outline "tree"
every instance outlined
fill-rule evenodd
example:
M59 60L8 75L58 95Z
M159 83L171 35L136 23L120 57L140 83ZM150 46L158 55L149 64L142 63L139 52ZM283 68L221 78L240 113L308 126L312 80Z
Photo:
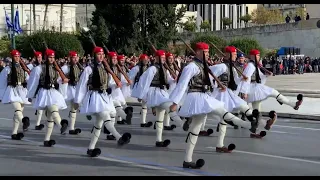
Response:
M248 55L250 51L250 50L254 49L258 49L260 51L261 55L261 58L264 54L264 50L257 40L256 40L252 38L248 38L244 37L246 38L240 38L232 39L228 44L228 45L237 47L238 48L246 54Z
M284 21L285 19L279 9L272 10L268 10L263 7L259 7L253 11L251 15L252 17L252 22L256 24L263 25L261 24L276 23L280 23Z
M183 25L183 29L189 32L195 32L196 30L196 18L193 16L189 17L188 16L187 20Z
M98 20L99 26L92 26L92 30L94 33L93 35L96 42L98 42L100 44L105 43L103 44L107 44L110 33L105 21L101 15L99 18L98 16Z
M210 29L210 22L207 20L206 20L202 22L200 26L200 29L203 29L205 31L209 31Z
M45 4L45 8L44 17L42 31L44 31L45 30L47 17L48 9L49 4Z
M229 18L226 17L222 19L223 24L224 28L225 30L226 28L226 27L231 25L232 24L232 20Z
M80 42L75 35L63 32L62 33L58 32L54 32L46 30L47 31L39 31L35 33L30 36L22 36L18 43L17 44L17 49L22 53L24 57L32 57L33 55L33 51L30 46L31 43L37 51L45 52L45 48L43 44L43 39L47 43L48 47L56 52L56 58L60 58L64 57L68 55L69 51L74 50L72 51L77 51L80 56L83 55L84 52Z
M149 39L158 49L167 47L167 43L173 39L176 35L176 28L185 11L185 5L177 9L177 4L95 4L96 9L93 13L92 26L99 26L99 16L103 17L110 32L107 46L111 48L113 47L118 51L122 53L130 53L143 51L151 49L148 43Z
M35 33L36 29L36 6L37 5L33 4L33 30Z
M219 49L223 51L223 50L227 44L227 43L223 38L216 36L212 34L206 33L204 34L200 33L198 34L197 34L195 38L193 38L190 42L192 48L195 48L196 43L199 42L205 42L210 45L210 51L210 55L219 54L215 48L211 46L210 43L212 43L218 47Z
M60 9L60 33L62 33L63 23L63 12L64 6L65 5L61 4Z
M246 28L248 24L248 22L252 20L252 16L250 14L246 14L246 15L240 17L240 20L243 21L244 21L245 25Z
M297 8L296 10L296 14L301 17L302 20L305 20L306 14L306 9L301 7L302 8Z

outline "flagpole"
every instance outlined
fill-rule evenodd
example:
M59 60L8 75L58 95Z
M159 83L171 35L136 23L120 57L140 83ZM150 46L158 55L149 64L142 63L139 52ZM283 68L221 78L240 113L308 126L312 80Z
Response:
M14 27L11 28L11 34L12 32L11 37L12 48L15 49L16 48L15 41L15 34ZM11 4L11 20L13 25L14 23L14 13L15 15L14 10L14 4Z

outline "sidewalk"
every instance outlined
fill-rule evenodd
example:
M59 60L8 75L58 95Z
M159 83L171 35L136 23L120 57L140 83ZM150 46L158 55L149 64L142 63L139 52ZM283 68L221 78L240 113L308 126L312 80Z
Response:
M320 112L318 108L319 106L320 108L320 99L318 98L312 98L304 97L304 100L302 104L299 109L300 110L295 110L291 107L286 105L281 105L273 98L269 98L262 103L262 114L266 117L271 110L275 110L277 112L278 116L278 117L287 118L299 119L312 120L320 120ZM134 98L128 98L127 101L128 105L135 106L140 106L140 103ZM290 96L292 97L287 97L291 100L292 100L296 101L296 97Z

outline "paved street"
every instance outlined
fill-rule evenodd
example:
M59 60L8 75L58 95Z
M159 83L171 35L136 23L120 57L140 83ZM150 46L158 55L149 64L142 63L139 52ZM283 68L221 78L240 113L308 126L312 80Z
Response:
M10 138L12 126L12 117L13 113L12 106L0 104L0 175L108 175L124 175L128 176L141 175L159 176L170 175L181 175L185 176L200 175L214 176L255 175L319 175L320 161L319 153L320 141L320 122L314 121L279 119L265 138L261 140L249 138L249 132L243 129L237 130L228 128L225 144L233 143L237 145L237 150L230 154L224 154L216 153L214 149L217 133L215 132L212 137L200 137L194 153L194 159L202 158L206 160L205 166L200 170L185 169L181 168L183 162L186 133L179 129L164 132L164 139L168 137L171 141L169 148L155 148L155 130L151 128L139 128L139 107L135 107L135 114L132 125L115 125L120 132L129 132L133 135L130 144L123 147L117 147L116 142L105 140L105 135L101 134L97 147L101 148L103 154L98 158L90 158L85 156L89 140L92 123L80 115L75 126L82 128L82 132L79 136L59 135L59 129L55 128L52 138L58 143L52 148L43 147L44 130L40 131L33 130L35 121L34 111L29 105L25 109L25 115L31 118L30 130L26 133L23 141L12 141ZM217 122L210 119L207 127L215 129ZM69 111L62 111L62 117L67 117ZM148 119L154 121L155 117L149 113Z

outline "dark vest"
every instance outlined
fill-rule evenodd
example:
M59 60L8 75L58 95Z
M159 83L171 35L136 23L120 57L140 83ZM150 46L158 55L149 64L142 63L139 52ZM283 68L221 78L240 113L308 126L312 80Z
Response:
M138 64L139 70L136 76L135 75L135 80L134 84L138 83L141 75L149 68L149 64L145 65L141 65L143 64L139 65Z
M159 87L160 89L164 89L165 86L168 90L168 84L167 73L164 67L163 69L165 84L161 84L160 79L160 72L159 74L160 69L160 65L159 64L155 64L152 66L156 67L157 70L151 83L151 87Z
M53 65L54 64L50 64L49 67L49 69L46 68L46 64L41 64L42 71L40 75L39 83L39 87L42 88L47 89L54 88L58 89L58 85L57 80L59 76L59 75L57 71ZM49 71L50 81L48 85L45 81L45 78L47 70Z
M81 72L81 71L78 65L74 64L76 65L69 65L69 74L68 72L67 77L69 80L68 84L72 86L76 86L80 78Z
M253 74L251 76L251 82L256 82L256 71L254 70ZM249 63L252 63L255 67L255 62L253 60L249 60Z
M94 87L94 84L97 84L92 82L96 80L92 78L93 73L92 72L89 76L89 77L87 85L89 90L103 92L107 90L108 88L108 83L109 75L102 64L97 66L100 79L100 82L101 86L99 87ZM93 64L89 65L91 66L92 70L94 70L94 66Z
M26 87L27 83L26 85L26 76L25 72L21 66L20 64L16 64L11 63L9 66L11 70L12 67L12 65L15 65L17 74L17 80L16 84L12 84L15 82L11 82L11 79L12 73L10 70L10 72L7 77L7 85L13 86L15 87L17 85L23 85L21 86Z
M204 85L204 77L205 79L204 67L202 63L197 61L191 61L194 63L199 67L200 71L200 73L192 77L189 83L189 88L188 93L195 92L210 92L212 89L212 87L208 87L207 85Z

